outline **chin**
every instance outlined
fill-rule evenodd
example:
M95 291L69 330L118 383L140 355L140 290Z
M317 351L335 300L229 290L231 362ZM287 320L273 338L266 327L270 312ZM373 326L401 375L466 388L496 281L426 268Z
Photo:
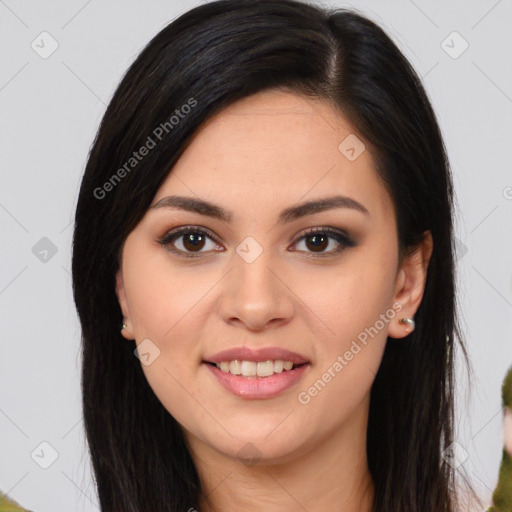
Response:
M306 449L308 443L289 432L279 433L274 432L269 435L265 434L252 435L248 434L243 435L236 435L234 439L226 435L221 443L218 437L209 440L208 444L219 453L240 462L248 467L252 467L281 464L289 462L301 455Z

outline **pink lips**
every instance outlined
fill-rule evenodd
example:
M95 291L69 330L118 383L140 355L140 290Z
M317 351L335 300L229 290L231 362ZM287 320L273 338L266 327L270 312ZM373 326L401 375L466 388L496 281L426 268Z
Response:
M304 364L292 370L285 370L281 373L266 377L243 377L229 373L225 373L215 366L206 363L202 363L206 368L218 381L226 390L239 397L250 399L266 399L273 398L292 386L302 378L304 374L309 368L309 364Z
M309 361L303 355L276 347L253 349L246 347L239 347L225 350L205 359L203 365L226 390L239 397L250 399L266 399L275 397L298 382L309 369ZM298 366L290 370L285 370L267 377L245 377L224 372L215 366L207 363L214 363L229 362L235 360L257 362L271 360L278 360L289 361Z
M206 362L220 363L224 361L244 360L257 362L271 360L277 360L290 361L297 365L309 362L307 358L297 353L277 347L270 347L254 349L247 347L239 347L237 348L228 349L215 354L214 356L205 358Z

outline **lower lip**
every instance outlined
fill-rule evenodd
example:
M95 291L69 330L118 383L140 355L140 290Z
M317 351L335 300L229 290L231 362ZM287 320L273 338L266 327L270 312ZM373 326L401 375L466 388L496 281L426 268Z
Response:
M224 372L215 366L207 363L203 363L207 368L218 380L223 387L235 395L242 398L255 399L266 399L274 397L278 395L298 382L303 376L310 364L304 364L292 370L287 370L277 374L267 377L243 377Z

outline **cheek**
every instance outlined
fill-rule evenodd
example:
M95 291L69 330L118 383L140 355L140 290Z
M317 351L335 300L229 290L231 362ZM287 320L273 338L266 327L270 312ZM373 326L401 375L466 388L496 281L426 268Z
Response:
M376 256L380 252L361 251L360 255L328 276L316 280L318 293L305 295L309 297L307 305L323 321L312 332L322 333L314 341L317 347L317 363L310 377L300 389L299 402L311 412L315 410L320 416L332 414L332 404L337 404L335 414L339 422L351 413L369 391L381 362L387 339L389 324L397 314L392 305L394 293L394 260L392 255L385 259ZM305 281L304 292L308 289ZM309 284L313 284L313 278Z
M207 426L206 430L210 432L213 438L221 438L225 433L222 428L222 415L214 410L212 415L211 409L204 397L204 387L197 386L194 379L190 379L189 369L184 369L179 360L185 356L177 356L178 363L166 353L162 352L161 356L156 359L150 366L143 366L143 371L150 387L161 404L185 430L193 432L200 436L203 429ZM218 415L219 419L214 418Z
M308 379L303 382L297 393L297 400L301 409L301 427L306 431L314 431L319 428L316 424L318 418L328 418L323 428L332 429L348 420L354 414L370 391L373 382L381 363L386 344L389 322L395 317L395 310L389 307L391 293L383 293L385 281L373 279L370 271L365 277L359 276L340 280L339 286L332 286L329 293L318 299L320 315L329 328L322 328L323 336L315 337L314 341L318 347L316 363Z
M137 341L148 338L157 340L161 343L173 337L174 332L179 331L183 323L196 316L200 308L196 308L208 293L215 281L214 276L198 267L185 267L178 269L170 260L170 256L165 253L165 249L144 252L132 249L130 256L124 263L125 288L129 302L130 313Z
M149 256L149 250L143 258L132 252L124 267L125 287L127 294L137 347L141 356L141 366L147 380L155 395L170 414L182 425L191 429L199 422L206 422L208 418L202 416L203 411L191 397L200 396L201 390L196 388L194 377L199 367L200 353L199 341L200 337L198 317L206 305L205 296L212 286L207 277L190 271L177 272L161 255ZM146 350L150 353L149 364L145 364L143 355Z
M380 258L367 257L361 250L360 257L351 258L350 264L340 265L339 269L307 280L303 282L303 296L307 298L306 304L322 321L322 330L329 341L326 345L329 353L347 350L353 341L358 339L363 342L367 339L386 340L389 323L395 315L395 311L391 308L394 294L395 279L393 258L383 262ZM312 288L318 292L311 293Z
M207 268L198 266L178 267L170 261L170 256L163 250L139 250L144 245L135 241L128 248L123 264L123 272L126 294L128 299L130 314L137 345L151 341L154 345L148 345L157 355L148 366L141 363L148 382L159 399L173 415L177 412L176 419L186 420L196 410L191 405L190 395L197 395L195 377L199 367L202 355L200 342L204 338L203 327L212 309L213 287L222 275Z

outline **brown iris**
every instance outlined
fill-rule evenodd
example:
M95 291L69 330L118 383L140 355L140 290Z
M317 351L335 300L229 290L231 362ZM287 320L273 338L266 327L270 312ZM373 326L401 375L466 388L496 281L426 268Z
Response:
M196 249L200 250L204 247L205 239L205 235L198 233L190 233L183 236L183 245L187 251L192 251Z
M307 237L306 240L306 244L308 248L313 250L313 252L321 252L327 247L328 243L329 237L324 234L315 234ZM312 240L313 242L309 244L309 240Z

